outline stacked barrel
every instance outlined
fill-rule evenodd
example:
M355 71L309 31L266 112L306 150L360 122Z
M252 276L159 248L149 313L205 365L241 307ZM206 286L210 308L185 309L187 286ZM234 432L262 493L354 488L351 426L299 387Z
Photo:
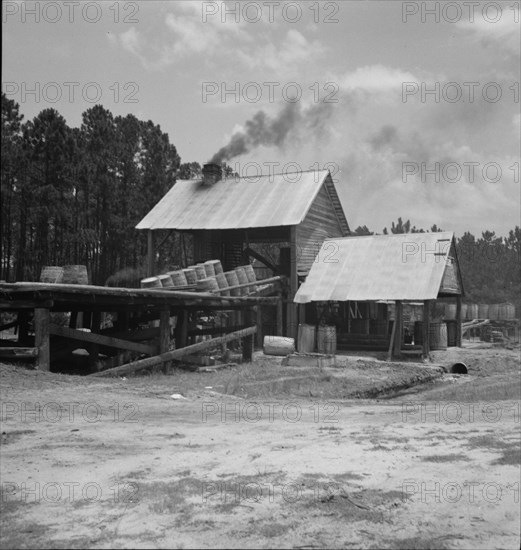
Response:
M167 288L189 290L200 292L213 293L225 296L236 296L247 295L256 290L256 276L252 265L240 266L228 272L224 272L220 260L209 260L203 263L192 265L187 268L168 272L162 275L146 278L141 281L141 287L154 289Z

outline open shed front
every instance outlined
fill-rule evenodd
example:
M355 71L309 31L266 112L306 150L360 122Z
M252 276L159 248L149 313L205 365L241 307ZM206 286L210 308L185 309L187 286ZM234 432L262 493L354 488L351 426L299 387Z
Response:
M453 233L430 233L383 236L353 237L325 241L324 246L336 250L331 262L316 262L295 298L295 302L301 304L305 314L305 324L335 326L337 351L361 350L388 351L390 356L409 355L429 355L430 350L461 345L461 300L463 292ZM456 319L445 319L445 307L439 304L444 301L455 304Z

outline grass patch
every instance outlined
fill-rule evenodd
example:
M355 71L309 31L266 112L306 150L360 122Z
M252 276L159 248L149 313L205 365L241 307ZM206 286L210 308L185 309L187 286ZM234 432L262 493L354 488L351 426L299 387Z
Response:
M448 401L472 403L514 400L521 400L521 384L517 377L509 376L503 376L492 379L488 377L482 377L470 380L466 383L437 388L427 392L422 393L422 400L429 401Z
M491 465L510 465L517 466L521 464L521 449L518 447L510 449L504 451L501 457L491 462Z
M464 460L468 460L468 457L463 454L451 453L453 454L441 455L429 455L421 458L423 462L428 462L441 463L459 461Z

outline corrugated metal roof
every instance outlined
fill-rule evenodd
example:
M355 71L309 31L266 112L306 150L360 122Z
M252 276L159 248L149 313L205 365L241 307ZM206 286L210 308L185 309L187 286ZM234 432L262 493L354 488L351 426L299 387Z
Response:
M295 303L307 303L311 301L380 300L416 300L435 299L438 295L453 237L453 232L441 232L437 233L423 233L353 237L325 240L304 284L299 289L295 297Z
M327 170L287 174L269 175L252 178L226 178L212 185L203 185L201 180L193 181L178 181L150 212L138 223L136 229L172 229L185 230L208 229L234 229L296 225L302 222L318 192L329 174ZM342 210L341 217L346 218Z

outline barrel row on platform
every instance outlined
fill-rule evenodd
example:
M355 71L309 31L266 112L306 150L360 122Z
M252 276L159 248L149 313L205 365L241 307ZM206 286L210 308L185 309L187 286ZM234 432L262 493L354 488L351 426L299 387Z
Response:
M168 272L159 276L149 277L141 281L141 287L146 288L178 288L193 287L194 290L201 292L209 292L220 291L221 295L229 296L227 295L238 296L248 294L256 289L256 285L254 284L240 288L229 288L256 282L256 276L253 267L250 265L240 266L231 271L223 272L222 263L218 260L208 260L210 261L189 266L186 268Z
M511 320L515 319L515 307L512 303L491 304L461 304L461 318L465 320L479 319L502 320ZM445 311L444 318L449 320L456 319L456 304L445 304Z

